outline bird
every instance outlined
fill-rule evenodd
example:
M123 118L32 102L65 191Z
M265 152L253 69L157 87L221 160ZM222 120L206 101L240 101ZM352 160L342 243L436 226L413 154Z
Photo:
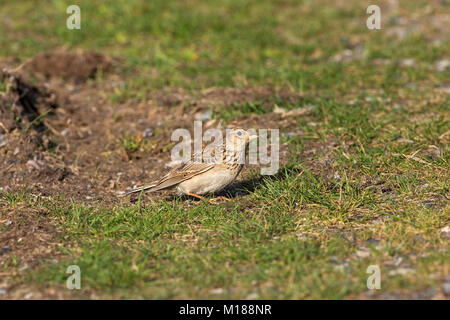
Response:
M193 160L192 159L181 163L160 179L148 185L136 188L130 191L122 193L122 196L145 191L152 192L168 189L175 189L178 195L188 195L200 199L204 199L203 195L217 192L223 189L232 183L237 177L242 170L245 162L245 149L250 142L258 137L241 128L231 129L226 138L225 144L225 148L221 147L218 151L223 154L214 159L209 158L202 162ZM224 197L217 197L208 201L211 203L216 199L221 199L229 201L231 199ZM201 150L203 155L205 150ZM194 160L197 156L194 154Z

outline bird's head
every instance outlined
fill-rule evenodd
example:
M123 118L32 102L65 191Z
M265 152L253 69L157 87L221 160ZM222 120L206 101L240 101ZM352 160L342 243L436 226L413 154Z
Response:
M238 150L242 148L245 148L248 143L258 137L257 135L253 135L251 134L247 131L243 129L232 129L227 136L227 148L230 147L236 150Z

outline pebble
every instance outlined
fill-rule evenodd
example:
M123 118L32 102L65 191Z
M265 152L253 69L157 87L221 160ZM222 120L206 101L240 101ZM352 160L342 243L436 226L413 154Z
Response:
M397 139L397 142L403 143L407 143L409 144L414 143L414 141L410 139L404 138L401 138Z
M251 293L245 298L248 300L255 300L259 298L259 295L256 293Z
M298 135L298 133L294 132L289 132L284 135L287 139L291 139L291 138L299 136Z
M446 282L442 285L442 289L443 293L446 297L450 296L450 282Z
M8 140L6 136L7 135L1 134L0 134L0 148L6 145L8 141Z
M450 60L440 60L436 62L436 71L439 72L443 72L450 68Z
M142 136L145 138L151 137L153 134L153 129L151 128L147 128L143 131Z
M450 226L446 226L440 229L440 236L443 238L450 239Z
M370 238L365 241L368 243L374 245L376 245L380 243L380 240L375 239L371 238Z
M71 128L65 128L61 133L62 136L65 136L69 134L71 130L69 129Z
M198 113L195 115L195 119L200 121L204 121L209 120L212 118L212 114L213 114L211 109L209 109L201 113Z
M437 89L438 90L448 94L450 94L450 84L442 84L444 85L440 85Z
M38 164L37 165L36 161L32 160L28 160L26 164L29 166L30 166L37 170L40 170L40 168Z
M7 290L3 288L0 288L0 295L4 295L7 294Z
M357 257L360 258L365 258L370 256L370 252L368 250L364 249L365 250L357 250L356 253Z
M211 290L210 289L210 293L215 295L219 295L223 293L224 291L224 289L222 288L216 288Z
M10 247L8 246L4 246L1 250L0 254L1 252L1 254L5 254L9 252L10 251Z
M399 266L403 261L403 257L397 254L395 254L393 258L393 262L395 266Z
M400 63L402 66L409 67L415 66L415 62L414 59L404 59L400 61Z
M427 202L423 204L425 208L426 207L427 209L431 209L433 207L433 203L429 202Z
M276 105L273 111L273 113L279 114L283 117L292 117L304 115L310 113L314 108L314 106L312 105L305 105L305 106L301 108L297 108L287 111L287 110Z
M411 268L406 268L400 267L400 268L393 270L392 269L389 273L389 275L405 275L410 274L415 272L415 270Z
M24 297L24 299L31 299L33 297L33 293L29 292L31 293L27 293Z

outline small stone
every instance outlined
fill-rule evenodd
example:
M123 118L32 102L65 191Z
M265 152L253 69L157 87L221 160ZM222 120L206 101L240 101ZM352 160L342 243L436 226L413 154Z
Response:
M28 269L29 268L28 264L25 264L19 268L19 271L23 271Z
M251 293L245 298L248 300L255 300L259 298L259 295L256 293Z
M400 63L402 66L409 67L415 66L415 62L414 59L404 59L400 61Z
M9 246L5 246L1 249L0 254L0 255L8 253L10 251L10 247Z
M414 143L414 141L409 139L404 138L401 138L397 139L397 142L403 143L407 143L409 144Z
M65 128L62 132L61 130L61 135L64 136L68 135L71 131L70 128Z
M32 160L28 160L26 164L31 167L37 170L40 170L40 168L36 161Z
M16 147L13 153L13 154L15 157L18 153L19 155L20 149L17 147Z
M441 237L446 239L450 239L450 226L446 226L440 229L440 235Z
M273 112L273 113L280 114L283 118L286 117L290 117L301 116L309 113L313 110L314 106L310 105L305 105L305 106L301 108L297 108L287 111L286 109L278 107L276 104L274 109Z
M370 238L366 240L367 243L372 245L376 245L379 244L380 240L375 239L371 238Z
M24 297L24 299L31 299L33 297L33 293L31 292L27 293Z
M291 138L299 136L298 135L298 133L293 132L289 132L285 134L285 136L287 139L291 139Z
M389 275L393 276L394 275L405 275L410 274L415 272L415 270L411 268L404 268L402 267L397 269L389 271Z
M8 291L6 289L2 288L0 288L0 295L4 295L7 294Z
M450 69L450 60L440 60L436 62L436 71L439 72L443 72L449 69Z
M450 84L444 84L440 85L437 89L438 90L445 93L450 94Z
M442 290L444 295L447 297L449 297L450 295L450 282L445 282L442 286Z
M365 258L370 256L370 252L366 249L362 249L364 250L357 250L356 253L357 257L360 258Z
M214 295L219 295L223 293L224 291L224 289L222 288L216 288L211 290L210 289L210 293Z
M8 140L6 136L7 135L1 134L0 134L0 148L6 145L8 141Z
M304 107L300 108L296 108L291 110L287 112L284 116L288 117L292 117L305 115L309 113L313 110L314 106L310 105L305 105Z
M393 262L395 266L399 266L403 261L403 257L397 254L395 254L393 258Z
M423 204L427 209L431 209L433 207L433 203L429 202L427 202Z
M210 120L212 118L212 114L213 114L211 109L209 109L201 113L197 113L195 116L195 119L199 121L203 121Z
M153 134L153 129L151 128L147 128L143 131L142 136L142 137L147 138L152 136Z
M286 109L280 107L276 105L275 106L275 107L273 111L273 113L279 114L283 114L282 115L286 113L287 112Z

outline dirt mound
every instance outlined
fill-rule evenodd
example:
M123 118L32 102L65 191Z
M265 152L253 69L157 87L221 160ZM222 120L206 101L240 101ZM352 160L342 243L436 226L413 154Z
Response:
M47 89L45 86L35 85L24 80L20 72L10 71L3 69L1 75L0 80L3 81L8 89L5 93L0 93L0 120L3 130L9 132L18 127L22 128L31 126L32 124L40 131L44 130L43 123L36 121L51 110L57 107L57 101L56 94Z
M112 59L105 55L96 52L77 50L69 51L65 49L58 49L37 56L25 63L24 69L26 69L26 73L43 75L46 79L53 78L61 78L65 80L70 80L76 83L82 83L91 78L94 78L96 74L99 70L106 71L111 67Z

